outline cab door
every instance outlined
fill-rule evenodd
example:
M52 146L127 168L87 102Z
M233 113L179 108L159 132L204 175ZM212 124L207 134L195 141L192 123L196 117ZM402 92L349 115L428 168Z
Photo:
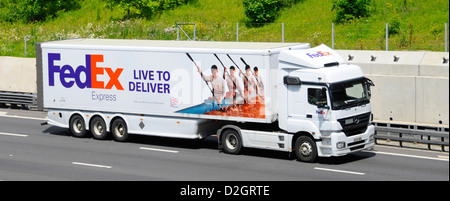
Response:
M289 132L294 132L305 131L310 133L314 132L318 132L323 122L327 120L328 110L327 92L321 86L299 85L288 85L288 101L287 103L288 115L287 119L288 129Z
M319 86L305 86L306 89L307 99L305 106L305 111L306 119L308 119L314 122L319 129L323 123L323 122L327 120L328 113L329 109L327 98L327 91L325 87Z

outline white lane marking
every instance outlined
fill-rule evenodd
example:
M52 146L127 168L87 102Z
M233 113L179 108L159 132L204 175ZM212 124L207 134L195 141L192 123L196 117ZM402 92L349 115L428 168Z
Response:
M169 150L161 149L151 148L145 147L141 147L138 149L144 150L157 151L162 152L175 153L179 153L179 151Z
M24 119L39 120L43 121L47 121L48 119L47 117L43 118L33 117L20 116L14 115L6 115L6 113L0 113L0 117L16 118Z
M84 163L78 162L72 162L72 164L77 165L88 166L92 167L105 168L109 169L113 167L112 166L108 166L95 164Z
M26 137L29 135L22 134L10 133L0 132L0 135L14 136L19 137Z
M446 158L439 158L429 157L413 155L401 154L396 153L382 152L376 151L372 151L373 153L380 154L390 155L397 156L407 157L414 158L425 159L434 160L445 161L449 161L449 159L448 158L444 159Z
M315 167L314 169L318 170L329 171L334 172L345 173L350 174L361 175L365 175L365 173L357 172L349 171L341 170L333 169L323 168Z

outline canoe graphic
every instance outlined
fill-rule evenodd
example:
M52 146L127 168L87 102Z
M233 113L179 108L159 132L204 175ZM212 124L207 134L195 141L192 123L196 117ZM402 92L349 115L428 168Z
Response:
M220 106L218 105L216 101L211 101L213 100L206 99L204 103L190 107L177 111L174 113L179 113L198 114L204 114L213 111L218 111L223 109L221 108L225 108L233 105L232 102L233 99L231 97L230 99L226 99L223 101L222 102Z

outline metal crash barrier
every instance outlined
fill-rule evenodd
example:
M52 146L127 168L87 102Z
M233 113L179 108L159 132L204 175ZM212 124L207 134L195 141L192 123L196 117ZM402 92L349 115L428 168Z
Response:
M441 127L431 127L412 125L405 125L385 123L380 123L374 122L375 126L375 143L378 144L377 140L398 141L400 147L403 147L403 142L408 142L426 144L429 150L431 150L431 145L437 145L441 146L441 151L446 151L445 146L449 147L449 128Z
M36 107L37 105L37 94L35 93L26 93L14 92L0 91L0 108L2 107L6 107L6 104L10 104L12 108L18 108L18 104L19 106L20 104L22 109L29 109L32 107Z

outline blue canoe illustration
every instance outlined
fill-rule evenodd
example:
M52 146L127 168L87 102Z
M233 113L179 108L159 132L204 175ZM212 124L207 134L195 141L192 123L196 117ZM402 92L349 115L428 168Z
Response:
M199 105L194 106L183 109L175 112L175 113L179 113L198 114L203 114L208 112L220 110L223 108L234 105L232 103L233 99L231 97L230 99L226 99L222 102L221 106L218 105L216 101L210 100L209 99L205 100L205 102Z

